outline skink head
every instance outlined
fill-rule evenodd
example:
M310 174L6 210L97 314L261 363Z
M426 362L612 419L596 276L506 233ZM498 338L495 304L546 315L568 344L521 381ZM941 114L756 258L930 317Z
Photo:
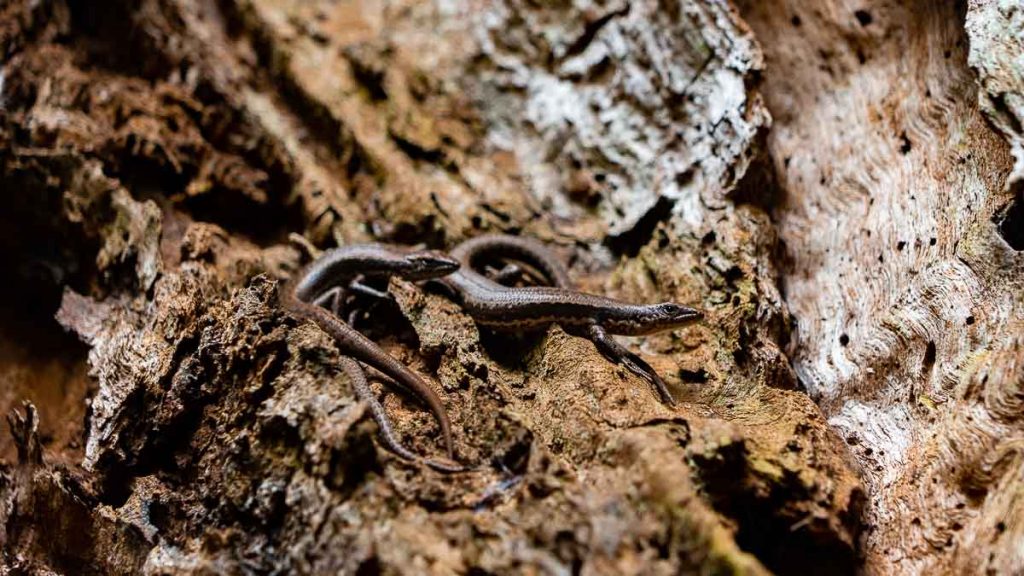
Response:
M671 302L639 306L631 310L629 316L616 318L608 318L605 325L612 333L624 335L643 335L683 327L699 321L705 316L701 311Z
M668 302L656 305L660 309L660 313L663 317L665 329L680 327L692 324L703 319L704 315L701 311L696 309L687 307L676 303Z
M442 277L456 271L460 265L458 261L443 253L430 250L411 252L403 257L405 269L400 273L404 277L411 280L424 280Z

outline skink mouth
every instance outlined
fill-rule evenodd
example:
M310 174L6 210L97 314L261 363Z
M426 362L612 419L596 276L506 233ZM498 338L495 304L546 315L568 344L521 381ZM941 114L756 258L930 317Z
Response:
M704 319L705 315L703 311L691 308L688 308L680 312L679 320L688 324L690 324L698 322Z
M435 269L436 272L442 275L447 275L453 273L458 270L462 266L459 262L454 260L450 260L438 265Z

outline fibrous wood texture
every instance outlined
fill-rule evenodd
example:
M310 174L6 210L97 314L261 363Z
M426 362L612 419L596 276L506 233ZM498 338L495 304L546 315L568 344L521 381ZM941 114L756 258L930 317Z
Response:
M55 1L9 3L2 8L0 91L0 264L11 273L0 323L0 406L8 413L12 441L0 451L0 536L3 570L151 574L273 572L328 573L873 573L937 571L1010 573L1024 569L1021 492L1024 218L1022 178L1022 10L1008 1L937 7L929 3L718 2L384 2L245 0L145 0L105 5ZM459 460L479 468L451 477L402 461L377 446L373 422L336 367L338 352L326 334L281 312L276 291L303 261L292 232L321 247L373 239L443 248L492 230L528 234L550 242L584 289L633 301L677 300L708 311L700 326L627 341L665 377L681 402L669 409L637 377L605 360L590 343L557 329L512 339L482 331L445 296L400 280L389 284L398 305L379 307L362 326L390 352L432 381L452 415ZM403 441L422 454L439 454L438 431L427 412L379 387Z
M797 322L792 350L798 376L857 458L869 495L864 546L869 566L879 572L1013 573L1022 570L1021 470L1024 300L1020 174L1009 154L1021 155L1022 8L1015 2L972 2L967 7L925 2L857 4L857 11L842 3L788 2L751 5L746 16L768 50L768 64L793 71L785 77L766 74L764 90L775 119L769 149L786 198L777 213L790 271L782 276L786 299Z

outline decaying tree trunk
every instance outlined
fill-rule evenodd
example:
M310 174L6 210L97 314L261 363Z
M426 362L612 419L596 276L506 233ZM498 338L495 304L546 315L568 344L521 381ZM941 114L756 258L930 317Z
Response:
M10 0L0 8L0 265L7 272L0 318L0 407L8 416L10 440L0 444L1 573L742 573L1020 573L1024 567L1024 10L1012 0L972 0L965 5L918 2L767 1L427 2L138 0L106 3ZM498 230L549 241L585 290L638 302L675 300L706 310L702 325L626 341L665 377L681 404L667 408L642 381L558 327L514 339L480 330L451 300L422 286L392 279L396 305L367 321L367 332L436 387L452 416L458 459L476 469L450 476L402 460L378 446L375 425L337 367L338 351L326 333L279 310L278 288L305 260L293 233L320 247L372 240L448 248L466 238ZM421 454L441 454L437 426L420 406L377 386L404 442Z

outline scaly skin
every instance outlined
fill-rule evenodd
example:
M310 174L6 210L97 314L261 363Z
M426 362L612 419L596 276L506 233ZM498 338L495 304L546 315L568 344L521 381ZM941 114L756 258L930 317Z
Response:
M600 352L613 361L622 364L654 385L663 401L671 405L675 403L665 383L651 366L614 340L610 334L642 335L692 324L704 317L700 311L669 302L650 305L637 305L575 291L567 271L560 261L539 242L530 239L504 235L485 235L462 242L450 254L461 263L460 270L439 280L456 295L464 308L479 324L499 330L529 330L557 323L569 332L592 340ZM476 271L473 267L486 257L504 258L521 261L541 273L552 286L508 287L494 282Z
M396 275L415 280L439 277L458 268L458 263L445 255L432 252L402 252L395 248L376 244L362 244L337 248L326 252L303 271L282 291L281 300L283 307L299 318L312 321L334 338L342 352L359 360L387 375L407 391L415 395L427 405L439 423L449 458L454 452L450 422L444 405L434 390L417 375L334 314L314 303L325 292L346 284L358 275L383 277ZM373 412L384 437L394 438L386 414L382 410ZM386 442L400 456L405 449L395 450L396 442Z
M342 356L339 362L341 368L349 378L358 399L366 403L374 420L378 423L381 440L386 448L400 457L410 461L421 461L427 466L439 471L451 473L465 471L468 469L453 463L432 459L422 459L404 446L397 438L390 424L390 420L383 406L373 393L370 387L363 368L353 358Z

